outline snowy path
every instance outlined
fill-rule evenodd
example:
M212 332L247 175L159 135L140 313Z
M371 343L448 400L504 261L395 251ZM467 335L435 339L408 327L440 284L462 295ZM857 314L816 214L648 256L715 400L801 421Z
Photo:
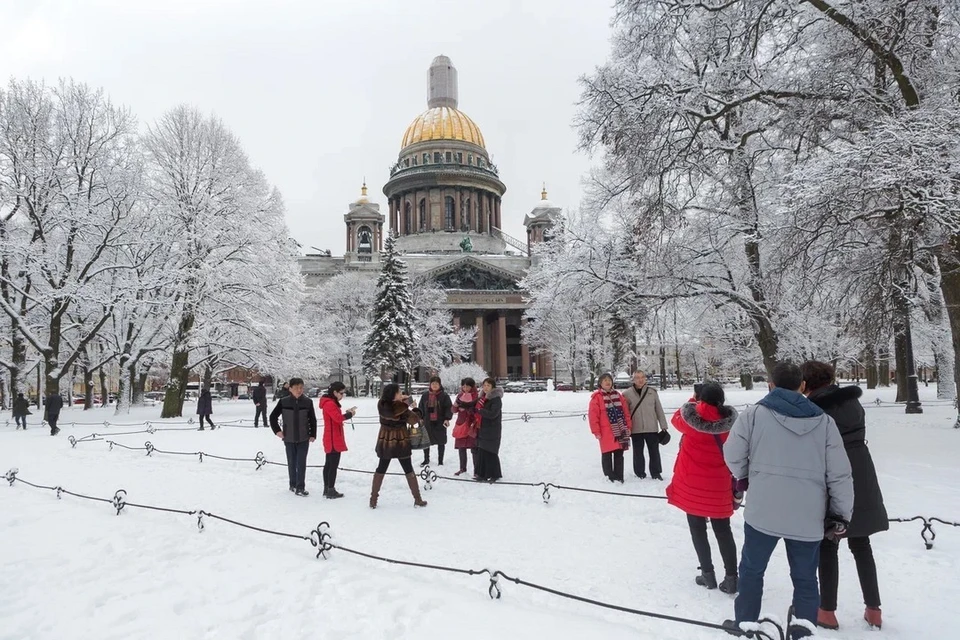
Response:
M502 581L503 599L490 601L486 576L471 577L384 564L335 551L330 560L317 560L309 542L269 536L208 519L201 535L194 517L128 509L118 518L110 506L5 483L0 486L0 572L6 584L0 603L0 639L135 638L610 638L706 639L727 637L720 632L611 612ZM103 410L64 412L62 435L52 439L37 423L26 433L0 426L0 473L17 466L22 479L107 498L123 487L130 502L206 511L258 526L307 536L321 520L328 521L337 544L395 558L473 569L491 568L545 586L620 605L714 622L732 615L732 598L695 587L696 562L683 514L661 501L553 490L550 504L543 504L540 488L478 485L437 480L426 510L415 510L402 478L388 477L376 512L366 507L370 475L341 472L338 486L347 498L331 502L320 497L320 470L308 470L309 499L287 493L285 468L196 458L110 449L103 440L70 446L64 436L100 433L136 448L149 439L156 448L250 458L260 451L273 461L283 461L283 445L265 429L231 429L111 436L132 427L69 427L69 422L160 422L158 407L138 409L122 420ZM960 521L960 431L952 430L953 409L929 405L924 416L906 417L899 407L868 407L868 435L891 517L927 514ZM881 576L886 638L946 638L951 608L960 597L960 530L938 524L935 549L924 550L919 523L908 523L873 538ZM605 490L595 443L582 418L566 417L506 422L502 458L507 480L556 483ZM875 637L859 620L862 609L851 555L841 554L840 631L820 636L855 640ZM504 411L582 411L587 394L507 394ZM791 594L786 564L781 551L769 569L764 610L782 618ZM341 465L372 470L376 427L358 422ZM249 403L215 405L215 419L252 418ZM623 492L663 494L664 483L629 478ZM729 401L740 404L760 398L760 392L731 392ZM676 441L665 448L665 475L669 481ZM665 392L664 405L677 407L686 394ZM373 415L373 401L360 399L361 418ZM450 451L441 476L455 471L455 452ZM322 448L313 447L309 464L323 464ZM742 540L742 526L737 515L736 538Z

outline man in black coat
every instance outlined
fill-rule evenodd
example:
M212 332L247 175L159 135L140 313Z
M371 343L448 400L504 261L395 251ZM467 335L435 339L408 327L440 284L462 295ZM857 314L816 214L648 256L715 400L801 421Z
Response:
M252 396L256 409L254 424L255 428L261 426L259 425L261 414L263 418L263 426L268 427L267 418L268 412L266 411L267 401L267 396L263 378L261 379L258 385L254 390Z
M285 444L288 464L289 490L302 497L308 496L309 492L305 488L305 471L309 444L315 442L317 433L317 420L313 404L303 393L304 381L299 378L292 378L289 383L289 395L280 398L270 415L270 424L273 431ZM281 415L283 419L283 427L278 423Z
M46 419L51 429L51 436L57 435L61 430L57 427L57 423L63 404L63 400L59 394L52 394L45 399L45 409Z

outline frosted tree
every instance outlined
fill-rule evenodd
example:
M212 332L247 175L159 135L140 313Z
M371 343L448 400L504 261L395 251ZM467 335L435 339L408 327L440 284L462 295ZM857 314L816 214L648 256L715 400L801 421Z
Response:
M363 354L365 342L370 334L372 312L376 296L376 281L369 275L353 272L348 272L333 277L319 286L306 302L307 307L314 310L319 322L317 339L322 339L324 348L323 361L327 368L343 375L352 394L356 392L359 380L364 374Z
M377 281L376 294L370 331L364 343L363 356L363 366L369 377L376 377L385 373L411 372L416 344L420 337L414 325L414 312L406 263L398 256L394 236L388 236L384 243L381 271Z
M453 327L453 319L450 310L445 307L446 292L431 283L416 278L411 284L411 300L413 308L413 322L419 338L414 345L412 362L415 367L423 367L434 371L450 364L459 358L465 358L471 354L476 334L476 327Z

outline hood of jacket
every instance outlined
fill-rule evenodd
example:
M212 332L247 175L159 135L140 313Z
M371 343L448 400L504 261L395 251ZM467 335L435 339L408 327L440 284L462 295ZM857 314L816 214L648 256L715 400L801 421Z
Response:
M858 386L853 386L841 387L834 384L812 391L808 399L819 407L826 411L833 407L837 406L851 400L859 400L863 394L863 390Z
M504 394L502 387L494 387L491 391L483 396L487 399L502 398Z
M339 400L329 395L324 394L321 398L319 404L320 408L324 408L326 405L333 404L338 408L341 406Z
M725 433L730 431L738 416L737 411L732 407L724 405L720 407L714 407L701 402L687 402L681 408L681 416L685 423L696 431L712 435Z
M824 411L800 393L780 388L775 388L757 404L767 408L783 427L798 435L805 435L815 429L821 422L820 417L824 415Z

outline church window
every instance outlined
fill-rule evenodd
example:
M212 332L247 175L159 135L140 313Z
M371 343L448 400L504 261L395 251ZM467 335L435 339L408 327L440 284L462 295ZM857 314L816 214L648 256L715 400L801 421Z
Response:
M448 164L452 162L452 152L448 151L445 154L445 160Z
M412 216L412 207L410 202L405 202L404 221L404 234L408 236L411 232Z
M462 164L463 164L463 156L462 152L458 152L457 155L457 163Z
M441 153L439 152L434 152L434 158L433 162L438 165L441 161Z
M419 205L419 222L418 229L420 233L426 231L426 200L421 198Z
M454 230L454 217L455 203L454 198L450 196L445 196L444 223L445 230Z

